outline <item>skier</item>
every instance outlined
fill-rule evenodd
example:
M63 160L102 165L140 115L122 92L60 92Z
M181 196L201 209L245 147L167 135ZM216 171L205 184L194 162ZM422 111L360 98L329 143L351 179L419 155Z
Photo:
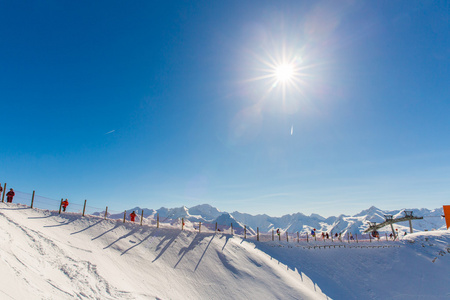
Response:
M278 228L276 232L279 237L280 237L280 230Z
M326 235L326 239L329 239L329 233L327 231Z
M3 191L3 189L0 182L0 195Z
M311 231L311 236L314 237L315 235L315 231L314 230L316 229L312 230Z
M15 195L15 193L12 188L11 188L9 192L5 195L7 195L7 201L8 203L12 203L13 198Z
M130 218L131 222L135 222L135 220L136 214L134 210L130 215Z
M64 199L66 200L62 201L62 206L63 212L65 212L67 207L69 204L68 199Z

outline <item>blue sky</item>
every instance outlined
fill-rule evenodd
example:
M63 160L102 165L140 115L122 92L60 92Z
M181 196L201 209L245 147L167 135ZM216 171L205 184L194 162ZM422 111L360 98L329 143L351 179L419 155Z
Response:
M254 214L264 213L274 216L298 212L328 215L353 214L374 205L383 209L416 208L436 208L450 202L450 7L447 1L185 1L1 1L0 6L0 100L2 126L0 148L0 181L17 190L56 199L67 198L78 204L87 198L90 205L121 210L136 206L151 208L189 206L206 203L225 211L239 211ZM286 81L275 76L279 65L287 65L293 71Z

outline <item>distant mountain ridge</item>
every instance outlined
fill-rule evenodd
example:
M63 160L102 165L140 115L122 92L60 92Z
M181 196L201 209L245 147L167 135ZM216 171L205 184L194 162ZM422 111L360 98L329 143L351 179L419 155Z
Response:
M223 212L208 204L203 204L188 208L185 206L177 208L168 208L162 207L158 210L137 207L126 210L139 212L139 216L142 212L145 219L155 219L158 213L161 221L185 218L185 222L189 222L216 223L221 226L230 226L233 222L233 228L238 229L246 226L250 234L256 232L257 227L262 232L268 232L279 228L283 232L310 232L313 228L320 232L341 233L362 233L368 226L368 222L382 223L385 219L384 215L392 215L394 219L399 218L404 216L404 209L398 210L382 210L373 206L353 216L343 215L325 218L317 214L312 214L308 217L302 213L297 213L285 215L281 217L272 217L265 214L259 215L253 215L236 211L231 213ZM413 212L413 216L424 217L422 220L413 220L412 223L414 231L422 231L440 229L445 229L445 220L442 218L443 212L442 208L430 210L424 208L420 209L405 209ZM409 222L400 222L393 226L401 232L409 232ZM123 218L123 214L109 215L109 218L118 219ZM379 231L390 231L390 225ZM99 212L98 215L103 215L105 212Z

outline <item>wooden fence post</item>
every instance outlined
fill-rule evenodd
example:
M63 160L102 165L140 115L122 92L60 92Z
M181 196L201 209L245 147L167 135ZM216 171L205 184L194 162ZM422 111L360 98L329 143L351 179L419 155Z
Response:
M306 231L307 243L309 243L308 231L307 233Z
M142 210L141 215L140 225L142 226L143 220L144 210Z
M35 193L35 192L33 189L31 204L31 208L33 208Z
M369 240L371 243L371 233L369 231Z
M6 191L6 187L7 185L8 184L4 183L3 193L2 198L2 202L4 202L5 195Z
M299 244L299 232L297 232L297 236L298 242Z
M287 242L289 242L288 233L288 231L286 231L286 236Z
M125 209L124 214L123 223L125 223L126 219L126 211Z
M157 228L159 228L159 213L157 213Z
M199 234L201 231L201 220L199 223Z
M86 215L85 214L85 212L86 204L87 200L85 200L83 209L83 213L82 216Z
M257 227L257 241L261 240L259 238L259 227Z
M232 236L233 234L233 226L231 222L231 225L230 230Z
M215 234L217 231L218 225L216 221L215 226Z
M356 242L359 243L357 233L355 235L356 239Z
M274 241L274 230L272 228L272 241Z
M244 225L244 239L246 239L246 225Z
M62 205L63 199L64 198L61 198L59 210L59 214L61 214Z
M347 236L348 234L348 243L350 243L350 233L348 232Z
M106 206L106 208L104 217L105 221L107 218L108 206Z

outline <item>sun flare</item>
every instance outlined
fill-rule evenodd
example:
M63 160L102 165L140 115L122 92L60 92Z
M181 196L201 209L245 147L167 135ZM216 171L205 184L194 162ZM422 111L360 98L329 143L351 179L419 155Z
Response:
M295 47L290 47L284 42L276 46L275 39L268 48L264 48L259 52L254 52L252 61L253 65L249 72L249 78L244 82L259 82L254 85L256 91L261 92L261 99L278 99L283 105L283 107L292 107L307 98L307 93L311 88L311 84L313 83L312 76L316 68L316 64L311 64L311 54L307 60L304 47L297 48Z
M278 66L274 70L277 81L284 82L289 80L293 78L294 74L294 66L291 64L282 64Z

